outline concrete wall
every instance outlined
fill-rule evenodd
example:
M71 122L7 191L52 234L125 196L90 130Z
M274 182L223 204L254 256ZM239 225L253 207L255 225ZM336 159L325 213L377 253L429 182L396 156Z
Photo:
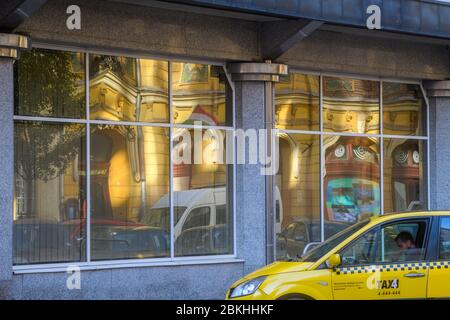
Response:
M242 61L261 60L262 41L267 41L267 36L262 37L262 25L270 22L253 21L156 8L115 3L105 1L69 0L50 0L41 9L17 29L16 32L30 35L33 40L73 45L79 47L95 48L167 56L166 55L230 61L235 60ZM450 58L448 46L441 44L429 44L415 41L363 36L320 29L281 56L278 60L303 69L321 71L331 71L389 77L423 79L443 79L450 76ZM69 31L66 27L66 7L72 4L77 4L81 7L82 21L82 30ZM274 41L279 34L273 33Z
M304 69L325 70L329 72L340 72L354 74L363 74L404 79L408 78L415 79L444 79L450 76L450 56L448 47L441 45L428 44L409 41L367 37L336 32L319 30L284 54L280 59L291 66Z
M14 299L111 299L131 299L135 300L148 299L167 299L171 300L184 299L224 299L227 290L232 283L243 276L243 266L241 262L231 263L202 265L151 267L112 269L81 272L81 289L67 290L68 274L64 272L52 273L42 273L15 275L12 283L10 297Z
M450 97L442 97L438 98L430 98L430 145L431 155L429 164L430 168L430 185L431 209L436 210L450 210L450 141L449 137L450 127Z
M15 31L30 35L33 40L43 40L53 42L71 43L77 46L94 48L96 47L134 51L165 55L201 57L203 59L225 59L248 60L257 59L258 45L257 41L258 35L257 24L242 20L216 17L148 7L126 5L104 1L72 0L51 0L34 15ZM66 8L74 3L80 6L81 10L82 23L81 30L71 31L66 28Z
M12 221L13 199L13 151L14 147L13 140L13 59L0 58L0 154L0 248L0 299L8 297L12 276Z

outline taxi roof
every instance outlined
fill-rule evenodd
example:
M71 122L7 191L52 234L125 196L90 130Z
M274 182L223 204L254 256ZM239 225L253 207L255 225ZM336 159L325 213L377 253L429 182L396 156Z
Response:
M433 210L427 211L422 210L420 211L396 212L384 214L385 215L374 216L370 218L371 222L369 223L377 223L381 221L387 221L399 218L419 217L430 216L450 216L450 211L441 211L443 210L435 211L431 211Z

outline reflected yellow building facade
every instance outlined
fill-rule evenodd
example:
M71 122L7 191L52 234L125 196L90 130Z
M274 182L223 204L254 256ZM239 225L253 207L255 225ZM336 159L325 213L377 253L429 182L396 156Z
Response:
M425 207L423 163L426 145L421 139L425 136L426 110L424 99L419 85L364 80L292 73L289 78L281 81L275 86L275 124L279 141L280 168L276 180L282 199L283 217L282 230L278 237L277 247L289 253L290 234L295 234L296 228L310 228L308 241L316 241L330 236L341 228L337 224L347 225L376 214ZM317 226L320 222L321 212L320 203L323 203L324 230L322 235L317 233ZM383 196L381 192L381 174L383 174ZM381 160L381 147L385 156Z
M53 249L43 245L48 253L17 252L16 263L40 262L84 259L86 226L89 207L91 222L91 247L93 259L139 257L168 256L170 247L169 208L172 202L169 197L171 183L175 192L224 187L230 184L230 172L224 163L226 130L215 127L233 125L231 90L221 66L174 62L156 60L92 54L86 62L84 54L59 52L48 50L31 50L30 59L47 59L47 63L23 65L19 68L43 68L52 63L58 64L66 82L56 78L54 84L42 79L41 85L57 86L61 82L61 90L50 91L42 100L39 115L33 108L33 116L61 117L61 115L77 119L89 119L91 125L26 122L16 125L16 152L18 159L16 181L14 218L17 224L25 227L55 228L64 233L70 229L67 242L76 251L61 256L56 252L66 246L60 243ZM209 229L210 221L198 221L205 230L188 230L192 237L204 236L209 232L220 234L225 229ZM175 152L190 154L188 161L172 164L173 172L171 177L171 149ZM84 101L87 94L85 88L88 83L89 114L79 113L76 103ZM28 115L28 99L24 95L19 102L19 114ZM193 124L206 126L199 142L194 139ZM190 253L194 239L184 238L184 250ZM227 237L221 240L225 246L219 251L229 252L228 244L231 233L227 231ZM202 155L201 164L194 163L194 152L197 147ZM232 212L224 205L230 201L227 189L223 188L223 207ZM190 141L180 141L179 133L185 131L190 135ZM89 137L90 159L86 162L87 133ZM85 83L85 63L89 64L88 82ZM18 231L19 237L17 247L26 240ZM212 221L229 221L223 218L212 217ZM205 247L203 252L208 253L217 249ZM31 86L25 79L18 82L25 86ZM128 239L112 239L121 234ZM128 248L113 249L126 243ZM133 238L145 237L135 244ZM134 245L141 248L133 251L129 247ZM90 204L87 196L90 189ZM38 142L32 149L34 140ZM161 221L156 221L159 214Z

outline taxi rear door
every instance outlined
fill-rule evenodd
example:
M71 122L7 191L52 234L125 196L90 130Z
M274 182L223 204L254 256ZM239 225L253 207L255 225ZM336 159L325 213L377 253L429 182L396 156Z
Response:
M429 270L428 288L427 297L430 298L450 298L450 217L446 216L434 219L436 222L434 228L435 232L431 233L435 236L431 238L431 249L435 255L434 261L430 263Z

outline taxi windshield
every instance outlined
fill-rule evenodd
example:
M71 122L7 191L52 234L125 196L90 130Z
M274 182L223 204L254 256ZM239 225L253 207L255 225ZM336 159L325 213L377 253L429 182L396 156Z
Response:
M370 219L366 219L347 228L331 237L318 246L313 249L301 257L300 261L305 262L315 262L318 260L336 246L369 223Z

